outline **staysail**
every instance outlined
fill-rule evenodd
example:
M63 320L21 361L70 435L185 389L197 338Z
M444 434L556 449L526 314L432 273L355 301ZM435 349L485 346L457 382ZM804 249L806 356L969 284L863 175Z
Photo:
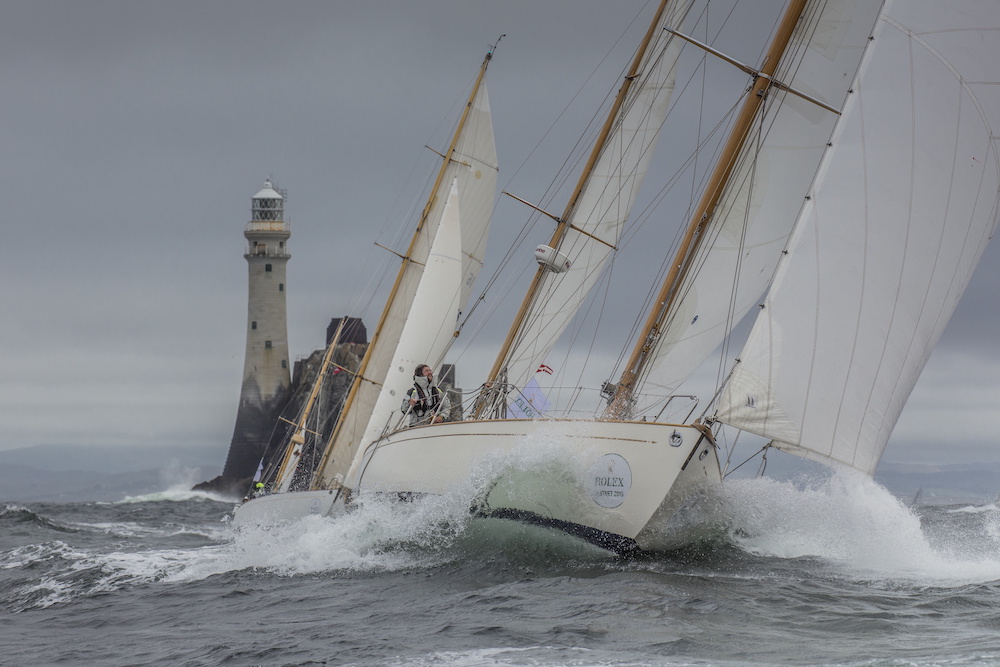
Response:
M492 54L488 54L481 67L480 73L439 172L432 192L400 269L393 289L350 390L340 419L328 444L312 487L327 488L345 475L370 423L384 424L390 416L372 414L384 388L388 394L387 377L393 377L393 387L400 376L411 383L413 367L399 369L397 349L408 321L420 314L415 312L414 302L446 211L454 216L461 246L461 272L457 274L458 305L464 304L483 264L489 219L492 211L498 170L489 101L485 81L485 72ZM456 317L440 324L447 326L447 344L435 354L441 358L456 335ZM452 298L450 291L444 300L449 303Z
M696 268L678 290L678 297L657 341L641 381L645 390L656 389L665 394L672 393L722 342L733 323L739 321L760 299L774 275L775 269L826 147L838 114L796 94L773 87L736 160L736 171L726 187L704 241ZM839 110L843 105L856 74L881 5L869 0L822 0L807 3L775 78L791 88Z
M399 411L401 400L407 389L412 386L414 368L423 362L438 370L455 337L456 324L461 310L460 291L462 284L462 257L459 194L454 180L426 262L421 281L413 300L410 314L405 323L390 367L382 380L382 387L362 439L363 443L373 441L388 427L394 426L401 416Z
M676 62L681 43L663 28L678 29L690 3L664 0L649 30L645 49L639 52L622 89L626 91L609 118L604 141L595 146L590 172L585 171L554 238L553 247L570 264L568 269L559 273L540 269L504 348L499 355L490 379L494 380L505 370L508 383L523 388L575 314L598 279L619 238L647 169L673 92Z
M871 474L877 466L899 414L958 301L996 225L1000 188L1000 165L995 128L1000 128L1000 74L1000 27L995 0L912 0L885 3L858 77L779 269L731 378L719 400L718 420L771 439L776 447L807 458L840 462Z

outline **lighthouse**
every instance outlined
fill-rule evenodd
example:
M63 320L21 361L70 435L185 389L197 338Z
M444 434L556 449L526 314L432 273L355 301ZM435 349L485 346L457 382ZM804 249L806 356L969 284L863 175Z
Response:
M263 188L252 197L251 218L243 231L247 244L244 256L248 264L248 311L244 371L236 424L223 475L226 480L236 481L252 476L266 448L274 423L288 399L291 377L288 355L286 304L286 266L290 256L287 245L291 230L284 216L285 196L267 179Z

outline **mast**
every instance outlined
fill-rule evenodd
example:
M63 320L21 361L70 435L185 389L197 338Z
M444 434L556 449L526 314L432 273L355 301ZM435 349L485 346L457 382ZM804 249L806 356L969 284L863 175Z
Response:
M764 59L763 66L755 78L709 180L634 349L616 387L615 392L604 415L606 419L628 419L631 415L632 398L637 381L650 357L666 319L678 295L679 288L689 272L709 224L736 165L736 160L772 84L772 78L787 48L807 0L791 0Z
M338 343L347 318L342 318L326 351L309 397L296 426L276 477L279 489L283 491L287 491L305 443L306 423L317 398L336 347Z
M422 234L427 218L436 202L440 188L467 120L469 112L473 105L496 47L495 43L485 56L474 84L443 160L427 202L422 212L410 243L399 269L385 306L352 383L333 432L330 437L312 482L312 488L317 488L322 478L322 473L333 450L333 445L336 441L345 421L344 417L350 412L362 382L378 382L364 376L368 365L375 349L391 308L404 277L412 255Z
M628 92L639 73L639 68L645 54L655 34L655 30L661 19L670 0L662 0L638 49L628 72L609 111L608 115L562 216L556 220L557 224L548 245L558 250L561 243L570 228L569 219L586 185L612 131ZM508 332L501 346L496 359L487 377L486 386L492 386L500 376L508 362L508 357L527 314L538 295L546 269L539 266ZM480 418L489 405L487 400L479 400L473 418Z

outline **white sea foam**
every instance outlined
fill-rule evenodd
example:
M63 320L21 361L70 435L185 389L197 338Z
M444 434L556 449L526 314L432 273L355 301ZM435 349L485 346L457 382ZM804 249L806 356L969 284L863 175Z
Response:
M510 667L530 665L536 667L563 667L569 665L576 667L678 667L704 665L723 666L745 664L718 660L697 660L676 656L667 657L659 656L622 656L621 651L606 651L578 647L539 646L535 647L508 647L488 648L459 651L439 651L422 655L410 655L380 662L387 667Z
M356 508L347 512L341 511L330 517L308 516L293 522L270 526L246 525L232 531L230 542L212 549L206 556L169 575L170 580L198 579L229 571L260 569L280 575L292 575L331 571L390 571L441 562L440 548L447 546L461 530L468 517L468 504L454 504L447 498L428 498L409 503L386 499L362 498Z
M191 490L190 486L178 485L166 489L162 491L136 496L128 496L113 504L125 504L159 502L181 502L191 500L200 500L229 503L231 499L213 493Z
M83 557L85 552L74 548L62 541L56 541L39 544L33 544L17 547L0 555L0 569L11 569L33 565L41 561L57 558L71 560Z
M1000 512L1000 508L995 502L983 505L970 505L946 510L950 513L955 513L978 514Z
M268 526L244 525L232 530L225 544L193 550L185 553L147 552L137 559L135 553L116 559L115 567L129 569L139 578L152 576L170 581L195 580L227 572L256 569L279 575L293 575L332 571L388 571L436 565L458 556L452 546L464 537L472 519L469 512L470 502L486 481L513 468L534 469L560 461L566 466L576 465L564 455L562 439L539 436L516 451L486 460L475 474L444 496L431 496L403 503L393 497L362 495L350 511L340 510L329 517L309 516L290 523ZM550 547L566 552L564 544ZM141 557L150 558L151 564L142 564ZM473 538L481 537L481 530Z
M408 534L421 535L418 524L406 526L404 517L387 515L384 511L359 511L332 518L310 517L280 527L251 529L232 532L225 527L226 542L202 547L173 549L114 550L97 553L56 542L19 548L0 557L0 569L18 568L53 558L64 561L57 574L37 581L19 591L19 597L33 600L30 607L47 606L80 596L158 581L177 582L200 580L227 572L258 569L272 574L291 575L330 571L391 571L434 561L414 556L404 550L380 550L379 539L402 539ZM93 576L75 582L74 574L85 570L92 571ZM38 592L44 589L49 592L41 599Z
M933 540L914 511L868 477L848 471L839 471L826 478L801 485L764 478L727 482L721 489L722 508L734 539L740 547L754 554L784 558L817 557L839 565L849 576L897 579L947 585L1000 580L1000 561L995 547L1000 546L1000 529L959 536L964 539Z
M562 458L560 444L543 440L485 463L482 469L448 495L401 502L394 497L361 496L352 511L340 511L329 517L310 516L291 523L273 526L245 526L235 529L220 523L218 529L203 534L219 543L191 548L147 548L127 543L116 549L99 552L40 544L32 553L8 554L3 567L18 567L50 556L64 560L60 573L32 583L38 590L21 590L24 599L34 600L28 606L46 606L77 597L146 583L198 581L220 574L249 570L284 576L330 572L385 572L436 566L460 556L462 549L453 548L458 542L484 539L484 529L468 536L470 502L486 479L512 468L534 468ZM183 527L149 526L137 522L80 522L78 526L129 540L153 541L187 531ZM178 487L152 494L127 498L110 506L137 503L218 500L215 496ZM88 577L73 576L87 570Z
M174 524L167 526L151 526L136 522L75 522L70 525L77 528L92 532L100 532L111 536L124 538L163 537L168 537L184 535L192 535L214 540L224 540L229 536L229 530L220 522L219 527L191 526L180 524Z

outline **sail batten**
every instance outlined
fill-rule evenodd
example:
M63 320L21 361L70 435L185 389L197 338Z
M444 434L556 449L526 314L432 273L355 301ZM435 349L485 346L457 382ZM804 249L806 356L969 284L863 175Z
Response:
M905 403L959 299L995 227L1000 196L1000 169L993 131L1000 123L999 78L989 66L1000 58L1000 22L994 5L986 0L886 2L870 50L816 180L813 195L803 210L773 285L720 401L717 417L724 423L774 439L777 447L807 458L838 462L873 474Z

